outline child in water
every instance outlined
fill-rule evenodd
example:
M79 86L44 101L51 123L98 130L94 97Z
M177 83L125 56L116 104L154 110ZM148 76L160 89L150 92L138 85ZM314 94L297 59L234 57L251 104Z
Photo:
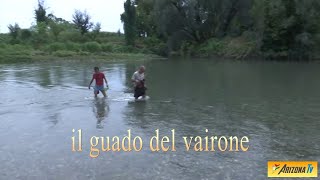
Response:
M91 83L92 85L93 80L95 80L96 84L94 87L94 96L97 97L97 93L98 95L100 90L105 98L106 97L106 93L104 88L104 84L103 80L105 81L107 88L109 87L108 84L107 79L105 77L104 73L100 72L98 67L94 67L94 73L91 81L89 85L89 90L91 87Z

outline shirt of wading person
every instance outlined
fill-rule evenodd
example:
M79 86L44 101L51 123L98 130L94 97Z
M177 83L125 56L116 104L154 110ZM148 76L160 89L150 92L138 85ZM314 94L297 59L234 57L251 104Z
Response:
M137 81L141 82L144 81L145 77L144 73L139 73L139 71L137 71L133 74L132 79L132 80L136 82L134 84L136 88L139 84L138 82L137 84Z
M93 80L94 78L96 83L95 88L95 90L98 91L102 91L104 87L104 85L103 81L105 77L104 73L98 72L99 73L94 73L93 76Z

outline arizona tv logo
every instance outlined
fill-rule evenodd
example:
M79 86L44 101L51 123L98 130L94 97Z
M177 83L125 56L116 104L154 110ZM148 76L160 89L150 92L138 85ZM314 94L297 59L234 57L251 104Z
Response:
M289 162L268 162L268 177L317 177L318 175L317 171L318 169L317 165L319 164L316 162L291 162L287 161Z
M284 164L284 165L278 173L279 176L282 173L312 173L312 172L314 168L312 165L313 164L308 164L307 170L306 172L306 167L288 167L287 164ZM273 167L273 174L276 170L280 169L280 164L275 164Z

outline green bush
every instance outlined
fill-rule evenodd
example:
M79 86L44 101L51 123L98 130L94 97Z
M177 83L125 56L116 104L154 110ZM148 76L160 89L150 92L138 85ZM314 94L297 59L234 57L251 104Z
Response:
M9 45L1 44L0 51L0 55L7 56L5 55L14 56L23 55L24 57L24 55L28 56L31 55L31 47L23 45L16 44L14 45Z
M0 48L0 56L2 56L6 54L6 49L2 48Z
M66 57L75 56L76 54L76 52L63 50L60 50L55 52L54 51L53 55L59 57Z
M194 44L191 42L186 42L186 41L182 43L180 49L180 56L187 56L187 57L192 55L193 51L195 48Z
M0 49L0 54L5 56L6 55L14 56L19 55L29 55L27 56L31 55L31 52L33 52L26 47L26 48L19 47L21 46L11 45L11 46L7 46L7 48L5 49Z
M118 35L114 33L100 32L101 33L97 36L96 41L100 43L106 43L111 42L116 43L120 43L124 44L124 36L118 36Z
M5 49L7 46L5 43L0 43L0 49Z
M135 51L135 50L132 46L120 45L114 45L114 52L119 53L131 53Z
M66 46L65 48L65 44L57 42L53 43L48 46L48 50L51 52L60 51L61 50L65 50Z
M31 55L31 51L25 50L19 50L17 51L13 51L9 52L9 54L17 56L22 55L20 56L27 55L27 56Z
M75 31L72 31L68 32L61 32L59 35L59 42L68 42L66 41L81 43L86 42L90 39L86 36L83 36L79 33L81 32Z
M226 45L225 45L224 41L218 39L212 38L213 39L209 39L207 42L200 45L196 48L195 49L195 53L199 56L204 57L212 55L222 55Z
M149 37L145 39L144 42L147 46L158 46L159 43L162 43L162 41L157 38L153 37Z
M23 50L21 51L28 50L32 50L32 47L25 45L16 44L14 45L8 46L11 48L15 50L21 50L19 51Z
M0 32L0 43L6 43L6 44L10 42L11 38L9 34L1 34Z
M92 53L99 52L101 51L101 47L99 43L95 42L88 42L84 44L83 49L84 50Z
M113 48L114 49L112 44L106 43L101 45L101 50L104 52L113 52Z
M147 48L141 48L143 49L139 50L140 53L147 54L152 54L152 50L151 50Z
M224 54L225 56L234 58L239 59L246 57L251 54L252 54L253 50L254 50L255 44L251 42L248 42L240 38L239 38L231 40L228 44L227 44L225 49L224 50Z
M141 51L144 53L152 53L163 56L167 56L168 55L167 48L167 44L161 40L157 38L153 37L147 37L149 38L145 38L142 43L145 45L145 50Z
M66 50L71 51L79 52L81 49L81 45L77 43L72 42L68 42L65 44Z
M90 55L90 53L85 51L81 51L77 54L82 56L86 56Z
M20 36L21 40L25 41L29 40L32 36L32 32L28 29L22 29L21 32Z
M216 52L221 52L224 48L224 46L223 42L220 41L216 39L212 39L208 41L206 47L205 45L204 50Z
M157 47L151 49L152 52L159 55L163 56L167 56L168 54L168 49L167 44L162 42L163 43L159 43Z

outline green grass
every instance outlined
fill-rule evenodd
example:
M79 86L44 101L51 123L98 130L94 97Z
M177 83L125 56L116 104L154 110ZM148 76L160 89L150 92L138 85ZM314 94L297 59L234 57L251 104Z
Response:
M151 39L150 41L137 40L138 45L134 47L125 45L124 34L120 35L116 33L100 32L97 36L93 36L94 34L90 33L82 35L77 31L66 30L60 33L57 37L52 35L49 31L44 36L40 36L37 32L32 32L32 35L28 41L20 39L20 35L16 41L12 40L9 34L0 34L0 62L14 62L29 61L71 59L90 59L113 60L125 59L132 60L138 59L159 58L152 49L159 43ZM13 43L19 43L14 45Z
M241 59L249 57L255 54L257 51L255 42L242 37L237 37L239 38L230 38L218 39L212 38L214 39L209 39L207 42L202 44L198 46L194 49L193 54L196 56L203 57L218 56L231 58L236 59Z
M4 63L13 62L23 62L49 60L86 60L93 59L110 61L110 60L114 61L121 60L136 60L160 58L161 57L153 54L147 54L136 52L133 53L125 52L125 47L119 47L123 50L110 50L109 44L107 48L109 51L105 51L102 47L98 49L99 51L94 50L90 49L91 52L87 51L83 51L77 48L66 48L65 44L54 45L46 47L42 50L36 50L29 46L15 45L4 45L0 44L0 62ZM80 44L73 45L76 47ZM111 48L115 48L112 45Z
M73 32L65 32L60 35L58 41L51 40L43 44L37 44L29 43L11 45L9 40L10 40L7 34L0 34L0 62L21 62L30 61L53 60L64 60L68 59L72 60L76 59L83 60L89 59L110 60L114 61L121 60L133 60L146 59L161 58L160 56L156 55L150 50L145 47L137 46L136 47L126 46L124 42L124 36L113 33L100 33L99 37L94 41L88 36L80 36ZM62 41L61 37L66 38Z

